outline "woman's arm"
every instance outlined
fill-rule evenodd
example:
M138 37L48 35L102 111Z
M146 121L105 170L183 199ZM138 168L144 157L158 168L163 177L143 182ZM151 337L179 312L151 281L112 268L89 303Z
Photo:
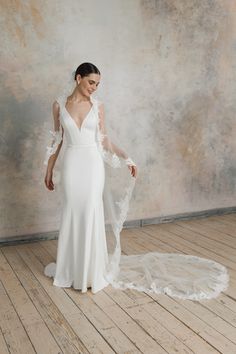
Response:
M47 159L47 168L45 178L45 183L46 187L50 190L54 190L54 184L52 180L53 170L60 151L63 141L62 136L63 138L63 128L61 127L60 120L60 107L57 101L53 102L52 110L54 122L54 132L50 132L52 133L54 138L52 142L51 147L48 148L49 152L48 151L49 156L45 159Z
M132 177L136 177L137 175L137 168L135 163L134 162L125 152L112 142L110 140L107 134L105 122L105 117L104 104L100 102L99 107L99 129L102 136L102 140L101 143L103 147L104 150L113 153L111 154L115 154L119 157L123 158L128 166L129 170L130 169Z
M60 107L57 101L55 101L52 106L52 110L54 122L54 131L55 133L60 131L61 128L62 130L60 123ZM61 141L57 147L56 151L50 157L48 161L48 165L47 168L49 171L53 170L55 164L61 148L63 142L62 138ZM54 140L52 144L56 142ZM62 134L63 136L63 133Z

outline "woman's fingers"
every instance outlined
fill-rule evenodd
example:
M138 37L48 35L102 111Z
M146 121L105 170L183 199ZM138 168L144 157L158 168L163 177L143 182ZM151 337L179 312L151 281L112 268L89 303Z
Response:
M131 174L134 178L135 177L137 176L137 167L133 165L128 165L129 170L130 168Z
M52 190L54 190L54 184L52 180L52 178L47 178L47 176L46 176L44 181L47 188L47 189Z
M51 178L49 181L49 188L50 190L54 190L54 184Z
M136 177L137 175L137 167L136 166L132 166L133 170L133 177Z

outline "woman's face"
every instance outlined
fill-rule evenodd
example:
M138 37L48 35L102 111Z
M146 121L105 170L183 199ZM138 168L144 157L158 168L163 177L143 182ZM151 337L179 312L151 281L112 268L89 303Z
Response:
M81 77L80 75L77 75L77 82L82 94L86 96L90 96L92 93L96 91L98 86L100 82L100 76L101 75L92 73L88 75L90 76L86 76L82 78Z

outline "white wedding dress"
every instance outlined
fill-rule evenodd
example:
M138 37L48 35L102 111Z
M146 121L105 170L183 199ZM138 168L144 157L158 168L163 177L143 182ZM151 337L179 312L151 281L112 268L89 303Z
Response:
M129 207L129 203L135 183L135 178L131 176L127 165L134 162L129 158L124 159L125 153L110 141L104 127L100 127L99 112L99 101L91 96L91 108L79 128L66 109L66 95L57 99L60 106L60 128L56 131L51 132L53 136L53 143L48 149L45 164L57 148L62 139L65 146L60 168L61 172L62 209L56 261L47 265L44 271L45 275L54 278L53 284L60 287L73 287L85 293L90 286L93 294L110 284L115 288L124 289L128 288L147 292L164 293L178 298L195 300L208 299L215 297L228 287L229 278L227 270L224 266L212 260L184 254L151 252L135 255L121 255L120 235ZM113 250L108 253L107 240L111 241L113 237ZM119 175L120 171L124 171L123 175Z
M58 240L57 257L57 261L55 265L51 264L45 271L50 269L53 270L54 281L53 284L60 287L68 287L72 286L76 289L86 292L88 287L91 287L92 292L96 292L108 285L103 273L108 260L108 255L104 220L103 197L103 193L105 177L105 171L102 157L99 152L95 139L95 135L97 124L97 117L93 99L91 98L92 107L84 119L80 128L70 115L65 106L66 101L61 98L58 102L60 106L60 121L64 131L64 138L66 141L66 148L64 152L61 169L61 185L63 193L63 206L60 229Z

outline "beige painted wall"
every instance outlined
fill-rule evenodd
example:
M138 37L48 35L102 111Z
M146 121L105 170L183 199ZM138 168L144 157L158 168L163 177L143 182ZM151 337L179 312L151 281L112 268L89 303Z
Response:
M82 62L89 61L97 65L103 74L98 96L105 102L108 121L114 133L118 130L123 145L139 166L139 175L128 219L132 220L235 205L236 189L235 185L236 165L236 123L235 119L236 79L235 61L236 43L236 2L228 0L157 0L92 0L80 1L76 0L58 1L9 0L1 3L1 91L0 163L1 169L0 183L1 189L0 238L58 229L60 205L60 197L55 193L47 192L43 184L44 172L43 160L46 146L49 138L48 131L52 126L51 103L63 88L72 71Z

